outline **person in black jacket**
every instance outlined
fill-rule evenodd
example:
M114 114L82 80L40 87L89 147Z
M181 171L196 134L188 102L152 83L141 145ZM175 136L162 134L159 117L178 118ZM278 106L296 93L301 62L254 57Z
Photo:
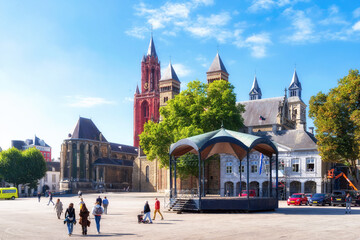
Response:
M147 200L146 202L145 200L144 211L145 216L143 220L144 220L145 222L148 217L150 222L152 225L152 220L150 214L151 212L150 207Z
M98 196L98 198L96 200L97 204L98 202L101 207L102 205L102 200L100 196Z
M66 209L65 216L64 224L67 223L68 231L69 236L71 236L73 231L73 225L76 224L75 214L75 210L73 206L73 203L70 203L68 208Z

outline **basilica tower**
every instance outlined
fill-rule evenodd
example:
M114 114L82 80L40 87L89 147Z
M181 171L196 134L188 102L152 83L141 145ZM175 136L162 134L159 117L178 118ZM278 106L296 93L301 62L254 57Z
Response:
M153 37L151 36L149 47L146 55L143 56L141 63L141 93L138 86L137 86L134 97L134 146L137 147L139 146L139 134L143 133L143 128L145 123L150 120L154 122L159 122L160 93L159 88L159 81L161 77L160 68L160 62L156 53Z
M229 75L219 55L219 53L217 53L211 65L206 74L207 74L207 79L208 83L210 83L216 80L223 80L228 81L228 77Z
M288 102L289 106L290 118L294 121L296 125L296 129L302 129L300 128L306 129L306 104L302 101L301 97L301 93L302 89L301 84L298 78L296 70L294 70L294 72L293 77L288 90L289 90L289 95Z
M175 71L170 61L169 65L164 74L160 80L160 107L165 106L167 105L167 101L174 98L175 96L176 95L180 93L180 84L181 84Z

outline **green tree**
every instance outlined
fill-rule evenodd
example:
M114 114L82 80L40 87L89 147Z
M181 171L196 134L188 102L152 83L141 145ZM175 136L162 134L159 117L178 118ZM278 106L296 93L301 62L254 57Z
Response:
M20 184L29 184L32 186L40 179L45 176L46 172L46 164L43 156L40 151L34 148L31 148L24 151L21 151L15 148L13 148L0 152L0 174L6 182L13 183L16 187Z
M166 106L160 108L161 122L155 123L150 121L145 124L143 133L140 136L140 145L149 160L159 159L162 166L169 166L169 148L171 144L181 139L214 130L219 129L222 123L227 129L238 130L243 126L243 120L241 114L245 110L243 105L236 105L236 95L233 90L235 89L229 82L222 80L207 84L202 83L196 80L191 82L187 85L187 89L184 90L173 99L169 100ZM183 157L179 158L178 168L180 175L184 176L190 174L197 176L197 156L189 154Z
M356 175L356 160L360 158L360 85L360 76L358 70L350 70L348 75L338 81L338 86L330 90L328 94L320 92L316 95L311 97L310 102L310 107L309 116L314 120L314 124L316 128L316 135L319 152L323 161L343 164L347 166L357 185L359 182Z

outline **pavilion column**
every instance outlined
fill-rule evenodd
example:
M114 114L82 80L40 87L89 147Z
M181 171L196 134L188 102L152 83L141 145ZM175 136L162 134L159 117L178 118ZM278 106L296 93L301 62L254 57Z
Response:
M205 161L202 161L202 196L205 197Z
M175 157L173 158L174 162L174 196L177 197L177 177L176 168L177 166L176 159Z
M276 186L276 199L278 199L278 195L279 197L278 192L278 153L276 153L275 163L276 169L276 180L275 178Z
M247 183L246 187L247 191L247 198L249 201L249 195L250 185L250 181L249 176L250 178L249 173L250 172L249 165L250 165L249 162L249 152L247 152Z
M169 178L170 188L170 198L171 200L173 196L172 195L172 157L173 156L169 155L169 174L170 180Z
M241 197L242 185L242 170L241 172L242 168L242 162L240 159L239 172L240 179L239 184L239 193Z
M199 152L198 155L198 165L199 169L198 176L199 174L198 179L198 184L199 188L198 192L199 198L199 210L201 210L201 189L202 191L201 186L201 156Z
M272 197L272 158L273 158L271 154L271 157L269 159L269 168L270 172L269 177L270 175L269 184L269 197Z

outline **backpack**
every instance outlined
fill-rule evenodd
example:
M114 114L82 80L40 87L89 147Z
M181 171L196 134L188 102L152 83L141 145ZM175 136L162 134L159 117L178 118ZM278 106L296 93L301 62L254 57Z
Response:
M102 207L96 207L94 211L95 213L95 215L99 215L103 214L103 212Z

